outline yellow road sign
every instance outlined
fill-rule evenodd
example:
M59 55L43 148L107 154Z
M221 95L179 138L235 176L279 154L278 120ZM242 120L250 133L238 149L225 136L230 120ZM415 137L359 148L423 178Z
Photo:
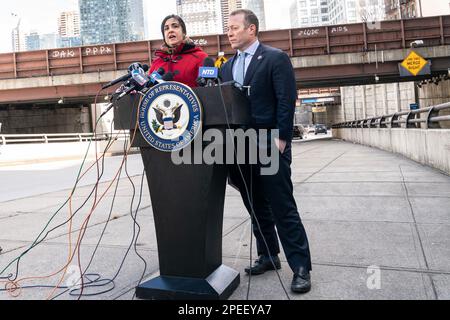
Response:
M223 56L219 56L217 60L215 62L215 67L217 68L221 68L222 65L226 62L227 62L227 59Z
M407 58L403 61L401 65L412 74L415 76L420 73L421 70L426 66L428 62L422 57L420 55L413 51L411 51Z

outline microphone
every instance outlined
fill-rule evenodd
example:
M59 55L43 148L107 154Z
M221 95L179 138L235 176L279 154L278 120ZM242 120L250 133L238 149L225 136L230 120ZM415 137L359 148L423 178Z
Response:
M118 83L125 81L131 78L132 76L132 71L141 68L146 72L149 70L149 66L145 64L143 65L142 65L139 63L132 63L128 68L128 73L110 82L109 83L102 86L102 89L105 89L109 87L113 86Z
M219 73L218 68L215 67L215 63L214 62L211 58L208 57L204 59L203 65L204 66L199 68L199 76L197 82L198 84L202 86L206 86L210 87L216 85L217 77L218 79Z
M162 76L165 75L165 71L164 68L160 67L157 71L152 72L150 75L150 81L155 85L159 83L162 79Z
M151 80L154 85L170 81L173 81L174 77L174 73L169 71L170 72L165 73L161 76L162 75L158 72L153 72L151 75Z
M131 72L132 78L138 85L142 87L146 85L149 81L150 80L148 76L146 75L146 71L143 70L143 68L140 68L136 69Z
M119 93L117 100L119 100L125 96L135 91L144 91L149 88L152 84L151 80L147 74L146 70L138 66L133 65L129 67L134 69L131 70L131 78L124 84L123 84L118 93ZM164 69L160 68L157 72L164 73Z

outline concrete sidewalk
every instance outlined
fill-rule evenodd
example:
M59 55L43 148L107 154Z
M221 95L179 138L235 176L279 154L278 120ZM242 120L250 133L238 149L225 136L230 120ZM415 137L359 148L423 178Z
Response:
M279 275L291 299L450 299L450 177L402 157L375 149L335 140L319 140L306 143L295 141L293 151L293 171L294 193L310 241L313 265L311 292L305 295L294 295L288 291L292 275L283 255ZM131 248L121 270L120 265L133 238L133 221L129 213L134 188L124 173L118 186L116 199L104 235L89 269L89 273L98 274L104 279L112 278L118 273L113 285L86 289L85 294L111 290L103 294L81 299L131 299L139 279L156 275L158 271L158 254L149 193L145 183L137 219L141 228L136 250L144 260ZM50 224L48 230L67 220L69 214L68 205L63 205L71 191L66 188L0 202L0 271L29 247L58 208L63 207ZM240 300L246 299L249 277L242 271L250 262L250 222L239 195L235 190L227 188L223 234L223 262L241 272L241 285L230 298ZM22 257L19 267L19 278L49 275L59 270L66 264L69 252L68 225L52 231L45 241ZM81 265L86 268L108 219L115 186L114 184L92 215L81 248ZM249 299L288 299L275 271L251 278ZM45 299L51 292L50 288L22 289L20 297L14 298L4 291L0 291L0 299ZM92 198L75 217L72 228L72 248L78 236L78 230L93 204ZM73 197L72 206L74 211L85 201L93 186L83 184ZM57 285L60 275L42 279L32 279L20 282L20 286L35 285ZM131 178L139 194L141 165L138 157L133 159ZM69 264L68 272L62 284L71 284L78 263L76 259ZM15 175L8 171L0 171L0 184L10 183ZM110 173L106 181L100 185L99 196L105 191L114 175ZM0 277L16 271L14 263ZM77 299L65 293L57 299ZM42 185L51 183L41 173ZM140 199L135 195L133 205L135 209ZM36 172L24 171L32 179ZM55 290L55 295L64 290Z

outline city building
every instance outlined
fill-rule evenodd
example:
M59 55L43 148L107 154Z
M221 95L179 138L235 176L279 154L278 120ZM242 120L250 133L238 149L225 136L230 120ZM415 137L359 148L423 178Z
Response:
M357 0L329 0L328 3L329 10L328 8L329 24L331 25L352 23L356 23L362 21L359 13L357 4Z
M13 52L25 51L26 49L26 45L25 36L22 31L21 26L21 18L18 17L17 14L11 13L12 16L17 18L17 22L15 27L12 29L11 34L12 48Z
M402 19L407 19L419 17L426 17L433 16L446 15L450 14L450 0L435 0L431 1L413 0L385 0L386 8L386 12L387 18L391 20L395 19L399 19L400 15Z
M144 9L143 0L127 0L127 27L131 35L130 41L142 40L145 39L146 31L145 32Z
M419 7L416 0L385 0L385 5L386 15L387 19L392 20L396 20L401 18L404 19L419 17L420 15L418 11Z
M182 17L186 25L189 35L195 35L218 34L223 32L222 22L220 14L221 10L221 2L217 0L177 0L176 4L177 10L177 14Z
M56 33L50 33L48 34L41 34L40 37L39 41L40 43L40 48L41 50L48 49L52 49L60 47L60 43L59 40L60 38L58 34Z
M64 48L73 47L77 47L82 45L81 38L82 37L60 37L59 40L59 47Z
M25 36L26 50L28 51L35 50L39 50L40 48L40 36L37 31L33 31L26 35Z
M234 11L242 8L242 1L240 0L221 0L221 8L222 20L223 32L225 33L227 32L228 24L229 14Z
M58 18L58 32L61 37L79 37L80 35L80 17L78 12L76 11L72 11L68 12L62 12Z
M291 23L292 27L314 27L326 25L330 25L356 23L366 21L380 21L385 19L385 0L295 0L291 7Z
M79 0L80 24L80 31L83 45L90 44L96 44L124 42L143 40L145 32L144 28L143 7L143 0Z
M259 30L262 31L266 30L266 22L265 13L264 0L247 0L245 4L243 4L244 8L248 9L254 12L257 17L258 17L259 21Z
M11 33L12 47L13 52L18 52L27 50L26 49L26 41L25 36L21 31L19 28L14 28Z
M82 42L81 43L80 26L80 17L78 11L72 11L68 12L62 12L58 19L58 27L59 41L58 47L70 47L81 46Z
M40 34L36 31L31 31L29 34L25 35L25 45L26 43L25 50L28 51L37 50L52 49L57 48L61 46L60 36L56 33Z
M358 0L356 3L360 22L368 22L381 21L386 20L385 0Z
M291 26L294 28L298 28L319 26L328 25L329 23L329 0L294 0L290 10L291 16Z

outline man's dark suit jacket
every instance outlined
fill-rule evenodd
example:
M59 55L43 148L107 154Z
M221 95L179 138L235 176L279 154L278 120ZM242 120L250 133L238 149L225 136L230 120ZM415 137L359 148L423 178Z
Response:
M260 127L274 128L279 129L280 140L292 141L293 125L293 120L297 95L295 75L291 62L287 54L280 50L275 48L260 44L255 53L247 70L243 86L250 86L249 96L253 125ZM233 80L232 68L237 56L237 54L221 67L221 77L224 82Z

